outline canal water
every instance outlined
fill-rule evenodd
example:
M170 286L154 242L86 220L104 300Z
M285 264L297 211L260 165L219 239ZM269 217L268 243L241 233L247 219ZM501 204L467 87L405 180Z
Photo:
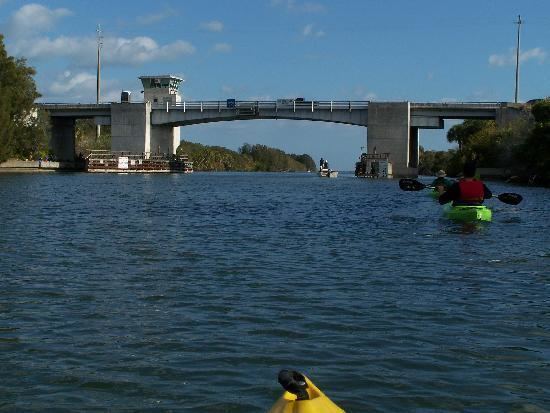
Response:
M0 174L0 411L114 411L265 412L283 392L276 380L279 369L290 368L303 372L346 412L550 412L550 233L549 190L488 182L494 193L520 192L525 198L515 207L492 199L493 223L475 226L456 225L442 218L440 206L424 192L401 192L396 180L362 180L343 173L336 179L320 179L314 174L214 173L139 175L52 174Z

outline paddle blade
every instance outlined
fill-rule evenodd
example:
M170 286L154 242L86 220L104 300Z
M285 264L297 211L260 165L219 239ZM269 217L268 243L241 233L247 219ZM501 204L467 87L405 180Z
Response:
M399 188L405 191L417 191L422 190L426 188L426 185L425 185L418 181L413 179L405 178L399 180Z
M502 202L507 203L505 204L515 205L519 204L522 200L523 198L520 194L514 193L502 193L497 196L498 199Z

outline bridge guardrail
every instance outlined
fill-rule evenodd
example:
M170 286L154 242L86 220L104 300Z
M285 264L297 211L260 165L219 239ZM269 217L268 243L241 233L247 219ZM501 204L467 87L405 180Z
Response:
M278 101L235 101L231 100L231 102L223 101L185 101L176 103L160 104L160 103L152 105L153 109L183 109L184 111L191 110L202 110L235 111L240 109L255 110L282 110L311 109L312 111L319 110L351 110L367 109L369 101L296 101L282 103Z
M117 102L102 102L98 104L94 103L61 103L43 102L39 102L35 104L38 106L49 107L74 107L85 108L110 107L111 103L119 103Z
M151 108L169 110L171 109L196 110L236 111L240 109L257 111L262 110L309 110L313 111L320 110L340 111L345 110L351 111L368 109L370 101L336 101L322 100L300 101L288 99L281 99L274 101L261 101L245 100L239 101L231 99L227 100L197 101L186 101L175 103L153 103ZM470 108L481 109L495 109L509 106L509 102L438 102L420 103L410 102L411 109L436 109L447 108L466 109ZM37 106L46 108L50 110L55 109L59 110L70 109L108 109L112 103L104 102L98 104L94 103L37 103ZM144 102L133 102L128 104L141 104Z
M507 102L442 102L436 103L432 102L428 103L410 103L411 108L436 108L447 107L454 108L452 107L461 108L467 107L486 108L499 108L503 106L508 106Z

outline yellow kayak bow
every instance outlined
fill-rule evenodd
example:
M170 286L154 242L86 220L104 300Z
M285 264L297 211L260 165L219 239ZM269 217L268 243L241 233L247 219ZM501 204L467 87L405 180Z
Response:
M298 372L289 370L281 370L278 377L279 382L285 390L284 394L282 395L267 413L346 413L335 404L305 376Z

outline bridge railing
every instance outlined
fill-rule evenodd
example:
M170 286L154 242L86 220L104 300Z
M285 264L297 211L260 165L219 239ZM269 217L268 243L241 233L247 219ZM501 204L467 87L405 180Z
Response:
M174 109L186 111L209 111L216 110L220 112L224 111L253 110L251 111L272 110L284 110L289 111L304 110L311 110L312 112L318 110L330 111L339 110L337 111L346 110L350 111L355 110L367 109L369 101L321 101L317 100L311 101L298 101L282 99L275 101L237 101L233 100L219 101L187 101L179 102L174 104L169 102L162 104L159 103L151 105L153 109L164 109L169 110Z
M98 104L94 103L61 103L43 102L39 102L35 105L49 109L74 109L72 108L84 109L110 108L111 103L107 103L103 102Z
M482 109L486 108L491 109L507 106L507 102L457 102L421 103L412 103L412 101L410 105L412 109L417 108L419 109L424 108L471 108Z

